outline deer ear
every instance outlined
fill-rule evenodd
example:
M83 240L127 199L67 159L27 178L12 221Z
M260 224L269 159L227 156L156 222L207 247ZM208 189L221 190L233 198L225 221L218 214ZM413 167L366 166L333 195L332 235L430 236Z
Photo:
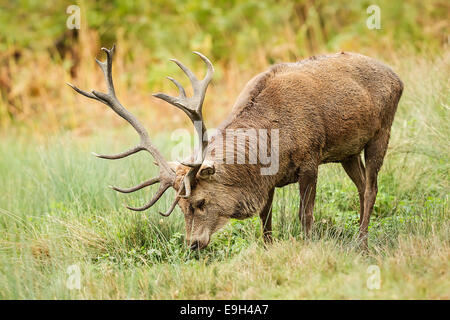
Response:
M202 164L202 165L198 173L198 177L202 179L206 179L210 177L215 174L215 169L214 162L211 160L205 160Z

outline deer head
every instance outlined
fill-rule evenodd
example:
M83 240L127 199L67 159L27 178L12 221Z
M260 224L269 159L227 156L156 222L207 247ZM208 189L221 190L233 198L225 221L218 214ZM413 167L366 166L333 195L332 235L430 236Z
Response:
M178 162L167 162L150 140L149 135L142 125L129 111L124 108L116 96L112 78L112 61L115 48L114 45L111 49L101 48L106 54L106 62L96 61L104 75L107 86L107 93L95 91L86 92L69 83L68 84L77 92L89 98L97 100L108 106L116 113L132 125L139 135L140 143L135 147L122 153L114 155L93 155L105 159L120 159L144 150L150 153L159 169L159 176L144 182L134 187L124 189L112 186L114 190L123 193L133 192L154 184L159 183L159 187L156 193L147 204L137 208L127 206L128 210L143 211L149 209L159 200L166 190L172 187L176 190L176 195L172 204L165 213L159 212L162 216L169 216L178 204L184 213L186 225L186 238L191 249L203 249L209 242L210 236L227 222L239 206L241 194L236 188L223 183L215 177L216 169L212 160L205 160L208 139L202 113L202 107L207 88L212 79L214 71L213 65L205 56L198 52L194 52L205 62L207 69L204 79L198 80L191 70L175 59L170 60L177 64L189 78L193 88L193 97L187 97L184 89L178 81L172 78L168 77L179 89L179 97L174 97L161 93L153 95L171 104L185 112L194 124L198 138L200 148L188 161ZM225 202L221 201L225 193L230 200Z

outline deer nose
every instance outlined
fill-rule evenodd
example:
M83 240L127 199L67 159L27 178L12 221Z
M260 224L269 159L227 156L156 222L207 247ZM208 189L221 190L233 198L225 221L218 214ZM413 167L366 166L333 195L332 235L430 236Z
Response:
M199 249L199 243L198 241L194 241L191 245L190 248L191 250L195 250Z

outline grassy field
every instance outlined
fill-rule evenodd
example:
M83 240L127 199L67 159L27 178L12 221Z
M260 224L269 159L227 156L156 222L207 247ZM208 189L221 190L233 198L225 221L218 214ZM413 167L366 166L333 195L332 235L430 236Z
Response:
M388 62L399 74L406 86L393 127L390 146L379 179L379 191L369 230L369 253L363 254L356 249L359 204L355 187L339 165L328 165L320 167L313 239L304 239L298 219L299 197L296 184L276 191L274 203L274 244L267 248L262 244L260 220L256 217L245 221L234 221L214 237L208 249L194 254L183 243L184 221L179 208L168 218L163 218L156 213L169 205L173 195L166 195L150 212L134 213L124 208L123 203L134 205L142 204L154 190L140 191L131 195L119 195L105 187L109 184L129 186L148 178L156 169L145 155L139 154L130 159L113 162L92 158L90 151L112 153L130 146L137 139L129 129L106 129L105 125L92 128L90 134L71 131L58 135L29 135L13 128L2 136L0 142L0 275L0 299L142 299L308 299L312 298L341 299L450 299L450 224L448 203L449 185L449 131L450 72L448 51L433 56L415 55L404 57L393 56ZM380 288L371 290L367 285L370 265L379 266L381 281ZM74 264L80 271L81 289L69 289L67 285ZM174 143L162 133L153 139L167 156ZM99 113L110 114L105 106L95 105Z

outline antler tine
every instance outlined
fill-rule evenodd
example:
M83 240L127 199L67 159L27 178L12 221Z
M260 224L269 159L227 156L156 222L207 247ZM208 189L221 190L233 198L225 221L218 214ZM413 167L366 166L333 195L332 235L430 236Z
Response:
M148 151L152 155L160 169L158 177L149 180L131 188L125 189L114 187L111 189L124 193L133 192L154 184L160 181L160 187L149 203L142 207L138 208L127 207L132 210L141 211L148 209L160 198L169 187L173 186L176 177L174 172L161 154L151 142L148 134L143 126L129 111L124 108L116 96L112 76L112 61L115 50L115 45L111 49L101 48L106 54L106 61L102 62L96 59L97 63L103 72L107 87L107 93L99 92L94 90L87 92L69 83L67 84L77 92L89 98L97 100L108 106L116 113L132 125L137 132L140 138L140 143L135 147L125 152L114 155L104 155L94 154L95 156L106 159L120 159L138 152L144 150Z
M170 80L176 85L179 90L180 94L181 97L186 98L186 94L184 89L182 85L175 79L171 77L166 77Z
M171 216L170 215L173 211L179 201L179 196L177 196L170 207L169 208L166 212L166 213L159 212L159 214L165 217Z
M145 205L144 206L135 208L136 207L125 206L129 209L135 211L143 211L148 209L156 203L161 197L164 193L171 185L169 184L164 184L162 183L158 189L158 190L151 200Z
M166 213L159 212L159 214L166 217L170 216L170 215L173 211L177 203L178 203L181 196L181 194L184 189L184 185L181 185L181 186L177 193L175 197L175 199L172 204L166 212Z
M106 62L102 62L97 59L95 59L96 63L99 65L104 75L107 85L108 93L113 96L115 97L115 92L112 77L112 58L115 52L115 45L113 45L111 49L109 49L102 47L101 50L105 52L107 56L107 58ZM95 92L93 92L94 94L95 96Z
M185 198L188 198L191 194L191 183L195 178L195 176L200 166L198 165L188 164L188 165L190 168L186 175L185 176L183 182L183 186L185 190L185 194L181 197Z
M214 72L214 68L210 60L205 56L199 52L195 51L193 53L198 55L205 63L207 67L207 72L203 80L202 80L198 83L200 84L198 89L201 94L201 101L199 105L200 110L201 109L204 97L205 97L206 91L207 88L213 77ZM194 86L194 93L196 88Z
M201 128L196 128L202 147L206 147L207 140L203 139L203 136L206 131L206 127L203 120L202 107L207 88L212 79L214 73L214 69L212 64L208 58L199 52L193 52L196 54L204 61L207 66L207 72L205 76L202 80L198 80L192 71L182 63L175 59L170 59L180 67L189 79L193 88L194 94L191 98L187 97L184 88L179 82L172 78L168 77L177 87L180 93L178 97L173 97L163 93L154 94L154 96L167 102L175 106L185 112L191 120L193 122L200 121L202 125Z
M123 193L130 193L139 190L143 188L154 184L160 182L160 180L158 176L157 178L153 178L142 183L136 186L126 189L119 188L114 186L109 186L114 190Z
M182 197L189 197L191 190L191 184L204 158L208 140L206 133L206 127L203 118L202 111L202 107L207 88L212 79L214 72L214 68L210 60L201 53L194 51L193 53L197 55L203 60L207 67L207 71L205 76L202 80L198 80L192 71L176 59L170 59L179 66L190 80L194 93L192 97L187 97L184 89L180 83L171 77L167 77L179 88L179 97L173 97L163 93L154 94L154 96L167 102L175 106L185 112L194 124L198 139L198 145L201 146L201 150L194 159L194 163L186 164L191 167L185 177L184 182L185 195ZM200 127L197 123L200 122Z
M113 155L103 155L92 152L93 155L99 158L112 160L119 159L123 158L138 152L144 150L144 148L140 146L137 146L133 148L122 153L117 154Z

